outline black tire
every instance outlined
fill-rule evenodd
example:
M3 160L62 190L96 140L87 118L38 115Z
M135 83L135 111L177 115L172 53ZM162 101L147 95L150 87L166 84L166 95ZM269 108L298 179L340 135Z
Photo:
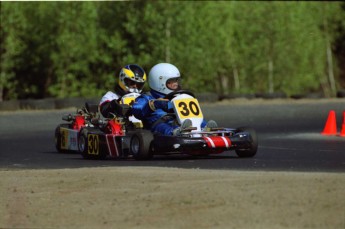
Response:
M256 132L253 128L247 127L241 127L236 130L236 132L247 132L250 134L251 140L250 147L246 149L241 149L235 150L236 154L240 157L242 158L249 157L253 157L256 155L258 148L258 140Z
M97 138L98 140L93 143L93 146L97 148L97 150L90 150L89 147L89 140L88 136L89 130L85 128L84 128L80 131L78 141L78 147L81 154L84 159L98 160L102 160L106 158L106 154L103 152L102 151L99 142L99 138Z
M143 132L138 132L132 135L130 143L130 152L133 156L135 160L147 160L153 158L152 149L153 134L149 131L141 131Z
M55 147L58 152L63 153L70 153L74 151L66 150L61 148L61 142L64 141L64 137L63 139L60 131L60 128L65 128L69 129L70 127L70 125L68 124L61 124L57 126L55 130Z

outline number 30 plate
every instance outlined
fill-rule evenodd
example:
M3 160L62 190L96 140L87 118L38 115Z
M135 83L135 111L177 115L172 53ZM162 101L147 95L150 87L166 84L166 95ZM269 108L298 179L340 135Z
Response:
M172 101L175 107L176 111L176 112L180 118L180 119L193 118L203 118L203 115L201 111L200 106L197 99L193 98L184 98L182 99L177 99Z

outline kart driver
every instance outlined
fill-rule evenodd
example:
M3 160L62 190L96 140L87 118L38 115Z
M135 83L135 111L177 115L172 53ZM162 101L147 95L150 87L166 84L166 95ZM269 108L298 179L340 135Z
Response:
M123 67L120 72L119 76L119 80L114 89L115 92L109 91L103 96L99 104L100 111L104 118L111 118L113 113L122 109L119 105L119 102L124 95L131 93L141 93L147 78L144 70L138 65L134 64L130 64Z
M174 91L181 90L180 78L180 73L176 66L168 63L161 63L152 67L149 73L149 81L150 93L143 94L136 98L135 102L132 106L131 113L143 122L145 128L150 129L154 133L159 133L165 135L180 135L181 132L192 126L191 120L187 119L179 126L174 122L174 118L166 115L168 110L172 109L172 105L170 101L162 99L168 94ZM200 127L205 128L214 128L218 126L215 121L211 120L207 123L204 119Z

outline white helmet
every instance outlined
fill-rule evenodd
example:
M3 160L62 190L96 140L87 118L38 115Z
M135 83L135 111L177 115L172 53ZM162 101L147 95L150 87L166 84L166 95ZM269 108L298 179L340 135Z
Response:
M152 68L149 73L149 87L154 90L158 92L162 93L166 95L172 92L174 91L170 89L166 85L168 80L173 79L180 79L180 73L176 66L173 65L168 63L161 63L152 67Z

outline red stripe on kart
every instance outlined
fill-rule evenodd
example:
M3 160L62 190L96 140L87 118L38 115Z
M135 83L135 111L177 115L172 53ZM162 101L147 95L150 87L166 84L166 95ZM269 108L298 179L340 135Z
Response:
M204 139L206 142L209 148L229 148L231 146L231 142L229 138L225 137L217 136L212 136L210 137L204 137Z
M116 144L115 137L114 135L108 134L110 135L106 135L107 146L108 146L109 153L111 156L112 157L117 157L119 156L118 149Z

